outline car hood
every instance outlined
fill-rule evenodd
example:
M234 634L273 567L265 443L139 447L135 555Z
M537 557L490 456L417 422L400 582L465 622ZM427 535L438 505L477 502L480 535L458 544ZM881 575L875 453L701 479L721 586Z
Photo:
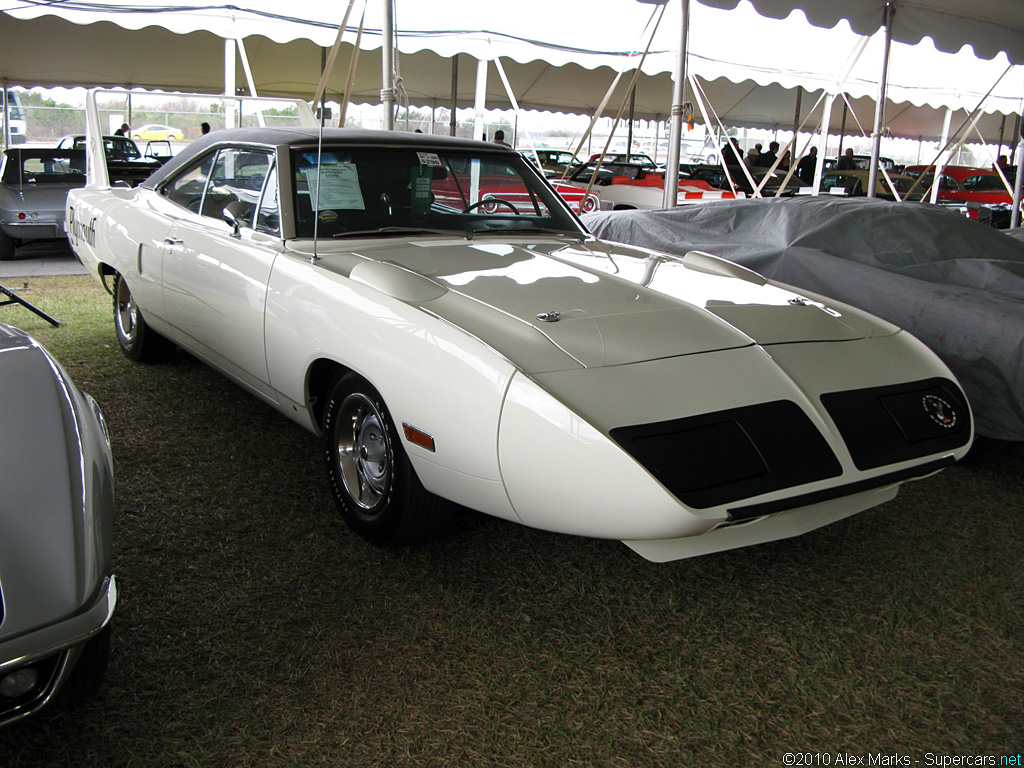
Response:
M77 609L96 585L95 533L86 498L100 470L84 461L84 445L92 436L77 411L86 402L56 361L26 334L0 323L0 399L6 406L0 410L0 464L5 480L0 500L0 581L5 611L0 637L29 630Z
M860 317L848 317L733 264L701 254L681 258L595 240L580 241L523 239L501 239L485 236L473 240L429 238L414 242L380 241L355 251L363 260L347 267L321 251L321 265L346 271L351 278L419 306L483 339L529 372L568 367L596 367L618 365L760 344L854 340L872 334L871 324Z

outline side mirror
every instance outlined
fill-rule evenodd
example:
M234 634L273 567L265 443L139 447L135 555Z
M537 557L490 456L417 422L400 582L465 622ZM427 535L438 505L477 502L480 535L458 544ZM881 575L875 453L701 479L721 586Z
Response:
M243 222L245 222L251 211L251 207L247 204L238 200L234 200L223 207L222 212L223 220L232 227L232 237L241 238L240 230Z

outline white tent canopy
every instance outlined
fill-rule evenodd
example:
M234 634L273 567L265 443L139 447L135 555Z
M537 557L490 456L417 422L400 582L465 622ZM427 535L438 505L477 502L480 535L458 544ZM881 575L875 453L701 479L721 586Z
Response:
M5 42L0 57L0 76L10 84L132 86L168 90L224 92L222 38L242 38L259 95L311 98L320 75L324 47L332 44L344 5L292 0L287 18L280 13L281 4L250 0L245 8L141 3L132 6L100 2L26 3L0 14L0 32ZM469 59L501 59L521 108L586 113L595 109L618 70L635 66L652 7L629 0L615 0L614 25L581 3L520 0L514 13L484 4L460 6L447 17L439 4L396 0L401 79L410 105L449 105L451 98L451 57L464 53L456 104L463 107L473 105L473 68ZM797 85L804 88L804 115L823 90L849 93L862 124L869 122L864 104L875 99L881 39L872 39L842 82L836 79L860 40L844 21L831 29L813 29L798 14L784 21L764 20L746 3L733 12L693 5L691 23L690 65L701 79L716 110L728 125L792 128ZM890 94L890 114L901 115L888 126L893 136L938 138L946 107L972 110L1007 67L1007 60L979 61L969 51L941 55L928 43L918 46L894 46ZM678 19L673 1L645 61L635 104L637 118L665 118L670 109ZM982 107L993 116L980 123L987 140L997 141L1002 115L1020 112L1024 76L1016 67ZM360 56L353 101L379 102L381 69L379 54ZM328 86L329 99L342 93L357 20L350 18L345 51ZM363 48L380 47L380 0L369 0ZM498 77L488 79L486 106L506 109L510 104ZM830 129L839 132L842 107L834 110ZM625 83L611 103L622 101ZM731 0L705 0L734 6ZM857 130L851 118L846 130Z
M890 0L896 7L893 28L893 40L914 45L929 36L940 51L955 52L970 44L979 57L991 59L1003 51L1014 64L1024 64L1024 4L1018 0ZM794 10L802 10L812 25L829 28L834 27L842 20L849 22L853 30L862 35L872 35L881 27L886 0L750 0L761 15L775 19L787 18ZM702 4L723 9L735 9L742 0L697 0Z

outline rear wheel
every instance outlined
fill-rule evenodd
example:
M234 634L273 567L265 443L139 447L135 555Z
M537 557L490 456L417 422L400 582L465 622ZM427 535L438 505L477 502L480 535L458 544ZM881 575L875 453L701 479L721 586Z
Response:
M173 344L150 328L147 324L134 300L127 284L120 274L116 274L114 279L113 294L113 312L115 329L119 345L126 356L138 362L154 362L166 358L174 348Z
M451 505L427 491L416 476L381 396L368 382L351 372L337 377L331 387L324 418L324 442L328 474L338 509L349 527L367 541L378 546L401 546L426 540L437 535L450 523Z

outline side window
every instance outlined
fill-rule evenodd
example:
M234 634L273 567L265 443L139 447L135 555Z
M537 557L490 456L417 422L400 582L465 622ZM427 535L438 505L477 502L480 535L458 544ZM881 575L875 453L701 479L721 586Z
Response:
M278 236L280 229L279 197L277 180L278 176L275 164L268 175L260 204L255 228L259 231Z
M213 162L214 154L209 154L197 164L190 167L167 183L161 189L161 193L172 202L195 213L199 213L203 195Z
M243 224L251 227L262 188L270 169L271 155L263 151L238 148L227 148L220 151L212 168L206 194L203 199L201 215L221 220L224 206L236 201L242 202L246 207L246 212L237 218Z

